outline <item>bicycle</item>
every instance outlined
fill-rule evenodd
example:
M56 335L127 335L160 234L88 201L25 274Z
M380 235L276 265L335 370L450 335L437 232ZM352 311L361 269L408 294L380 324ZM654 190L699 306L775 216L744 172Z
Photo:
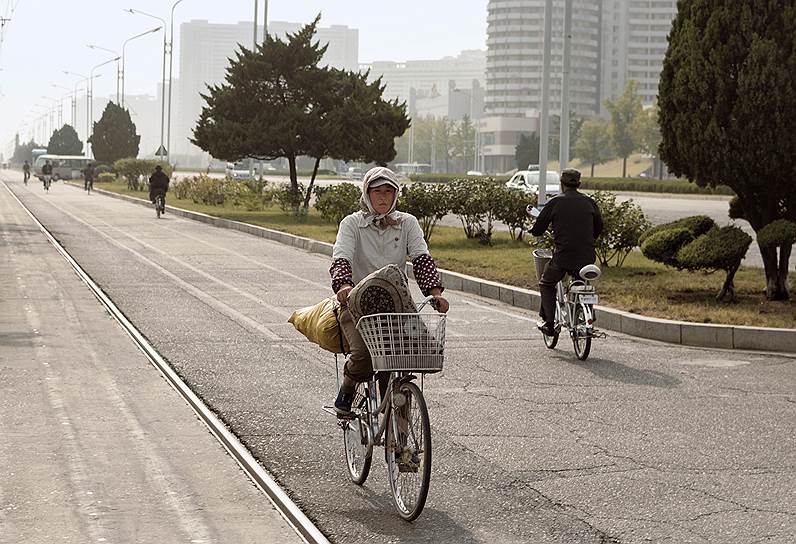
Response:
M45 175L43 180L44 188L46 192L49 192L50 186L52 182L52 179L50 175Z
M595 329L594 324L596 317L594 306L600 301L593 283L601 274L601 270L596 266L592 264L584 266L578 273L581 278L572 278L565 288L563 280L556 285L556 302L554 324L554 332L551 336L542 331L545 346L549 349L554 349L558 342L560 333L563 328L567 329L572 340L575 353L579 360L586 360L590 352L592 338L605 338L605 333ZM537 279L540 280L545 267L552 257L552 252L547 249L537 249L532 252L536 266Z
M92 189L93 189L93 179L89 178L84 180L84 190L86 190L88 194L90 194Z
M156 217L159 219L162 214L165 210L165 200L163 194L158 194L155 198L154 204L156 212Z
M417 313L385 313L362 316L356 325L370 353L375 374L370 381L359 384L352 405L352 416L338 421L343 431L345 457L350 479L357 485L364 485L371 467L373 448L377 446L384 447L389 482L394 504L401 518L407 521L415 520L424 508L430 484L432 454L430 420L422 391L425 373L441 372L443 366L446 316L419 312L435 297L427 297L420 305ZM387 384L377 397L377 385L380 381ZM420 388L415 382L417 374L421 375ZM334 414L333 408L326 406L325 411ZM338 385L339 389L340 374L338 366Z
M24 173L23 171L23 181L24 185L27 185L30 177L30 173L29 171L25 171Z

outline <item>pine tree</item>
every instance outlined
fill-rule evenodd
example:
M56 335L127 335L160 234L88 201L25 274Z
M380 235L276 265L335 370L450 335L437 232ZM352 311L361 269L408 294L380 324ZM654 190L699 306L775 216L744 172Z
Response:
M100 120L94 123L93 132L89 140L95 159L101 163L112 164L116 161L125 158L136 158L139 151L140 136L136 134L136 126L132 121L128 110L122 108L116 104L109 102L104 111Z
M83 152L83 144L80 140L75 129L66 123L62 128L54 131L47 146L48 153L59 155L81 155Z

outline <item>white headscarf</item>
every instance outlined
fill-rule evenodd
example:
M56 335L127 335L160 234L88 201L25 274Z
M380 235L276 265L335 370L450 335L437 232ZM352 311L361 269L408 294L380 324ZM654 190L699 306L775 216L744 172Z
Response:
M397 224L398 220L395 213L398 199L399 184L398 179L394 172L385 167L375 167L366 172L363 178L363 184L362 195L360 199L360 207L362 210L375 225L381 228ZM395 198L389 211L385 214L378 214L374 209L370 201L368 190L371 186L379 186L384 184L388 184L396 190Z

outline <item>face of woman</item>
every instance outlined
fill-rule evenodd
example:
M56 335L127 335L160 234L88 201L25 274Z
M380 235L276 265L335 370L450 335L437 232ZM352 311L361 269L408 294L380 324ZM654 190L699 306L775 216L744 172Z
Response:
M368 190L368 195L372 206L376 213L382 215L388 213L392 207L396 193L396 189L389 185L382 185Z

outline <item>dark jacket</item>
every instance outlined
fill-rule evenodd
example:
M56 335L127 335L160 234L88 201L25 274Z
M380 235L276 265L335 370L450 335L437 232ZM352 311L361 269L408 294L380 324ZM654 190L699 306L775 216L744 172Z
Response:
M603 231L603 221L596 203L589 197L575 190L568 190L553 198L545 204L531 231L532 236L541 236L552 225L555 244L553 259L557 266L565 270L578 270L585 265L594 263L596 258L595 247L595 240Z
M168 191L169 181L169 177L162 171L156 171L149 177L150 190L150 194L162 193L166 193Z
M51 175L52 173L52 164L46 164L42 166L42 174L45 175Z

